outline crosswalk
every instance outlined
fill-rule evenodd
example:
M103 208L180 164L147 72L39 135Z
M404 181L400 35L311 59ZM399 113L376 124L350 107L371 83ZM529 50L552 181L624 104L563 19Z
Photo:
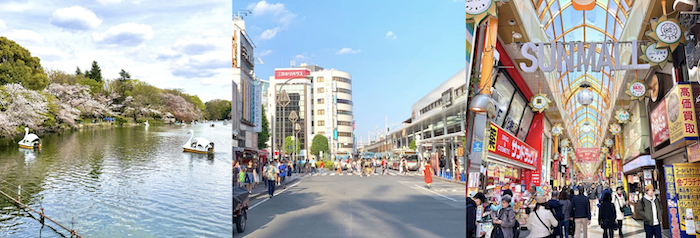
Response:
M344 171L340 173L335 172L317 173L312 174L309 176L359 176L363 175L361 173ZM396 171L387 171L386 174L382 175L381 172L376 172L370 175L379 176L423 176L423 174L422 173L412 172L406 173L405 175L400 173Z

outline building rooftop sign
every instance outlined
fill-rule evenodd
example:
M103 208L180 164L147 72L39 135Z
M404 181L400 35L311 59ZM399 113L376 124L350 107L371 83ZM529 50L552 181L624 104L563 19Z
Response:
M303 78L308 75L310 75L310 71L306 69L300 69L298 70L276 70L275 73L275 79L286 79L299 78Z
M534 72L538 69L544 72L550 72L555 70L561 73L564 69L562 66L566 65L566 69L571 72L575 70L579 72L584 71L601 72L605 66L611 71L620 70L635 70L650 69L650 64L637 64L637 51L638 47L636 39L630 42L631 47L623 46L627 51L631 51L632 61L630 65L624 65L619 63L615 64L612 62L620 62L620 42L576 42L536 43L528 42L523 45L521 49L521 53L525 59L532 61L529 67L524 61L519 64L520 68L525 72ZM610 52L611 48L611 54L598 54L596 58L596 48L600 47L600 52ZM549 51L549 55L545 55L545 51ZM573 52L568 54L566 52Z

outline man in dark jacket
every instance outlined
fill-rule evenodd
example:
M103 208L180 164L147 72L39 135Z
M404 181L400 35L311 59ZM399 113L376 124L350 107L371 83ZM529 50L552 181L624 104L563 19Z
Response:
M562 208L563 208L562 204L557 200L558 195L559 197L559 193L558 191L554 191L553 190L551 199L548 202L548 204L554 214L554 215L558 222L558 225L553 234L557 237L559 237L562 233L561 228L563 224L563 216L564 216Z
M655 191L653 185L649 184L645 186L645 194L642 199L640 199L636 208L636 212L643 217L644 225L644 229L647 237L661 238L661 226L662 216L661 216L663 207L661 205L658 197L655 196Z
M486 199L484 193L477 193L472 198L468 198L466 207L467 215L467 237L475 237L476 228L477 222L476 211L478 206L481 206Z
M576 228L574 237L579 238L581 237L580 234L583 234L583 238L587 238L587 229L590 224L591 218L591 208L589 200L584 194L584 190L585 190L583 186L578 186L579 194L572 198L572 207L570 212L575 223L575 228Z

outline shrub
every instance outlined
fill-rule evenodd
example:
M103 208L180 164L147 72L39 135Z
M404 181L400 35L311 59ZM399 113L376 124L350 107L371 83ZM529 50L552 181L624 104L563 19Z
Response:
M125 118L121 116L116 116L115 121L116 124L120 126L124 125L123 124L128 122L129 121Z

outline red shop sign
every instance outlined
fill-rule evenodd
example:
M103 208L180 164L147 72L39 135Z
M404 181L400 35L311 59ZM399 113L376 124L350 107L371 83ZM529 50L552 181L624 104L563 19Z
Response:
M536 150L525 143L519 140L514 136L492 123L491 124L491 130L488 149L490 153L493 153L528 165L535 166L535 162L538 156L539 151Z
M536 186L540 186L541 184L541 173L538 171L532 171L531 174L531 184L535 185Z
M285 79L300 78L304 78L304 76L310 75L310 71L305 69L303 70L276 70L275 73L275 79Z
M653 137L653 146L657 146L663 142L669 139L670 137L668 122L667 118L666 99L664 98L658 106L654 109L650 115L651 119L651 125Z

